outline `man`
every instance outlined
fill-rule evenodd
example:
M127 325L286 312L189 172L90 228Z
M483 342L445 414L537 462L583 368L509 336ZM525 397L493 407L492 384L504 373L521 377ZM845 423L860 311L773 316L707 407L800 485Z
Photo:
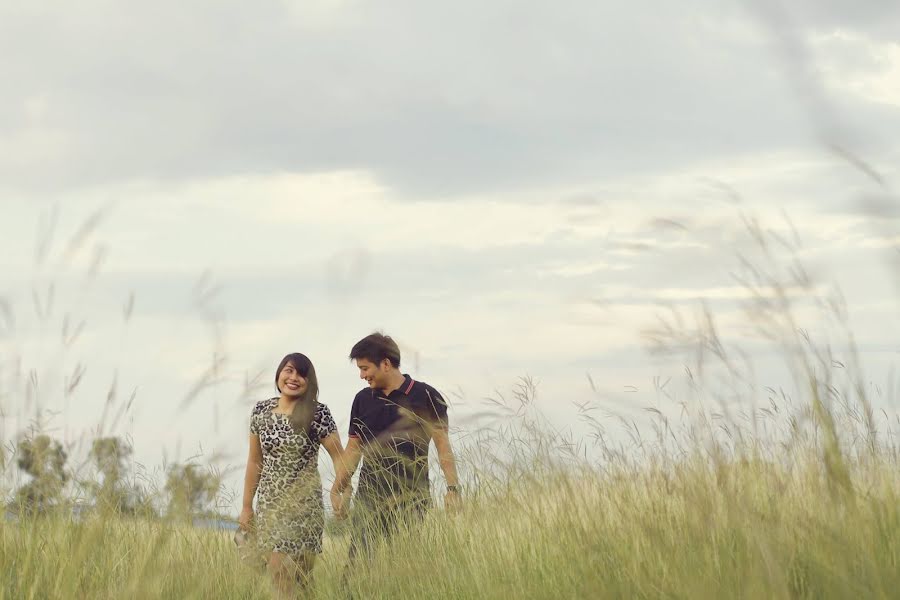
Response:
M459 505L460 499L455 461L448 435L447 405L439 393L432 387L400 372L400 347L388 336L374 332L355 344L350 353L350 359L355 361L361 377L369 384L355 396L350 415L349 439L344 454L343 466L337 474L334 489L343 500L334 509L339 520L346 516L346 498L352 476L362 457L363 461L356 497L350 552L352 558L360 551L368 552L376 539L389 537L402 522L413 526L431 504L428 470L429 443L433 439L447 484L445 505L452 509Z

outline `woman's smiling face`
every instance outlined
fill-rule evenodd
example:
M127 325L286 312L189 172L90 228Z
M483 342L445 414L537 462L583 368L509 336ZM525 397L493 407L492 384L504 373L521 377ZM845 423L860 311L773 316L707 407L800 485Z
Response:
M299 398L306 392L308 383L306 378L299 373L292 362L288 362L282 369L279 374L277 383L279 391L286 396L294 398Z

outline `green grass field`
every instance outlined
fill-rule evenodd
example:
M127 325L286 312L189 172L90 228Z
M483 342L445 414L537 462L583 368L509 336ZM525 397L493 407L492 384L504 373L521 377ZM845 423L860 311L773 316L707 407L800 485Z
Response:
M602 471L570 466L562 469L537 460L486 484L457 516L434 511L417 539L402 535L349 575L348 586L358 598L896 598L900 592L900 475L896 452L887 448L862 460L841 459L851 481L836 479L824 459L814 454L780 467L763 460L717 461L695 456L657 466L620 466ZM171 524L95 518L76 524L47 518L0 526L0 598L270 598L267 579L240 563L230 535ZM340 535L332 535L315 569L311 597L347 598L341 584L348 542Z

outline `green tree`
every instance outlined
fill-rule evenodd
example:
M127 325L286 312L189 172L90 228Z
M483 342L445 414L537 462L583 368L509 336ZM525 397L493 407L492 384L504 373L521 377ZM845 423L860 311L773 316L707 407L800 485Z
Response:
M89 490L96 508L101 511L133 515L146 512L150 506L149 501L138 487L128 484L127 479L129 472L127 461L133 451L131 445L117 437L102 437L93 440L89 456L96 468L101 481L86 482L85 487Z
M194 464L176 465L169 466L165 488L169 498L168 505L168 515L185 518L206 513L217 497L221 486L221 476L208 470L203 470Z
M69 478L65 466L68 456L62 445L45 434L41 434L31 438L22 438L17 445L17 466L31 477L30 481L19 488L16 493L16 502L21 509L30 512L44 512L60 503L64 486Z

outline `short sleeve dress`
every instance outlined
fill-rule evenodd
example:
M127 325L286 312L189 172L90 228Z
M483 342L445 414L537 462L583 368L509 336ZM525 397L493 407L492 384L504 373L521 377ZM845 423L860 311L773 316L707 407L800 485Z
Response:
M321 553L324 524L324 511L321 482L317 466L320 443L323 438L336 431L336 424L327 406L318 403L308 434L293 431L289 416L272 412L278 405L278 397L257 402L252 411L250 421L250 433L259 436L262 451L263 461L256 502L256 528L260 550L298 556L309 553Z

